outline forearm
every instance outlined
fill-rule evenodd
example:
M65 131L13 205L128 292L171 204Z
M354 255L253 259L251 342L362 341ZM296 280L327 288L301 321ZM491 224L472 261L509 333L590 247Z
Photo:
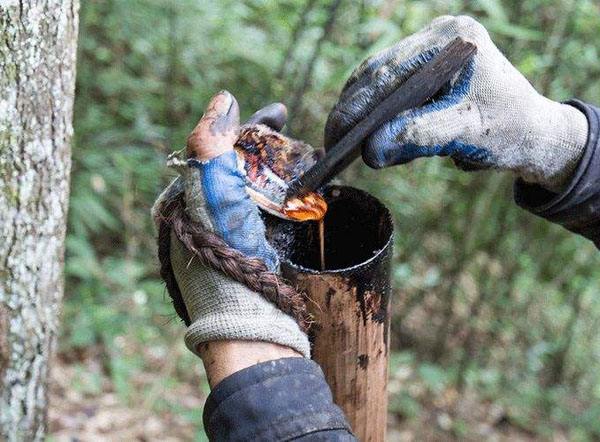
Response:
M323 372L315 362L306 358L291 357L273 360L256 364L240 370L225 378L213 388L205 404L203 416L204 428L210 440L317 440L354 441L355 439L342 412L333 402L331 392L325 381Z
M241 370L263 362L284 358L303 357L300 353L288 347L268 342L227 340L225 341L213 341L200 344L197 349L202 359L208 379L210 387L213 388L225 378Z

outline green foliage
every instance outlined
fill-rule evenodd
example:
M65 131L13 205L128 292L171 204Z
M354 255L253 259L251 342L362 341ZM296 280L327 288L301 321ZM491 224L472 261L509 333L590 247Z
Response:
M600 8L595 0L361 1L345 1L336 13L333 30L322 38L322 29L331 14L328 1L316 1L308 11L304 0L265 1L113 0L82 2L75 118L72 189L67 246L67 289L62 346L65 352L97 346L120 397L129 402L139 398L131 382L143 370L152 370L152 360L142 350L150 347L162 355L181 339L182 325L176 320L158 277L153 228L149 213L154 198L173 175L163 167L166 153L181 147L212 93L227 87L239 99L244 117L273 100L289 103L292 133L318 146L326 116L350 71L366 56L418 30L437 15L467 13L481 20L510 60L545 94L558 101L573 96L600 104L600 47L597 34L600 24ZM371 171L358 164L344 175L346 180L382 198L394 213L397 227L394 284L393 346L412 358L391 367L392 380L398 367L412 366L415 385L424 385L430 398L456 388L462 395L471 392L504 408L512 425L546 436L565 427L574 441L600 437L600 337L597 332L600 321L600 256L591 244L516 208L511 198L511 177L494 174L467 174L456 170L447 160L433 159L386 171ZM390 395L390 411L417 420L430 402L402 387ZM199 362L181 350L171 382L188 380ZM470 434L469 421L457 419L451 432L458 438ZM155 407L175 409L176 403L155 401ZM93 392L97 381L88 380ZM199 423L198 414L188 418Z

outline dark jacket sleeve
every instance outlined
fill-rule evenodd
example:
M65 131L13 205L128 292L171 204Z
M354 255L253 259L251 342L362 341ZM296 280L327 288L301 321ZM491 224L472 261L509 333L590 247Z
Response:
M210 441L356 441L341 410L333 403L332 396L321 369L314 361L303 358L285 358L255 365L235 373L222 381L211 392L204 408L203 418L205 431Z
M593 242L600 249L600 109L577 100L572 100L567 103L582 111L587 117L589 124L589 130L587 144L582 158L569 184L562 193L557 194L544 189L537 185L529 184L519 179L515 184L514 193L516 203L529 211L550 221L561 225L571 231L581 235Z

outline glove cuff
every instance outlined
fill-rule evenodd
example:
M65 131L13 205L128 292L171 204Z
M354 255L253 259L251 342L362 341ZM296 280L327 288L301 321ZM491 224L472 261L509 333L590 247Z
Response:
M533 147L525 157L525 165L519 174L526 182L533 182L553 192L561 192L569 181L576 169L585 149L588 132L588 125L586 117L581 111L570 105L554 102L542 97L543 102L535 109L537 113L531 122L525 126L526 139Z
M233 312L221 312L200 317L188 327L185 337L185 343L189 350L199 356L198 345L204 342L220 340L232 340L261 341L274 343L291 348L302 354L306 358L310 358L310 345L307 335L302 332L295 321L289 316L276 309L274 312L266 312L261 315L248 317L247 315L241 316Z

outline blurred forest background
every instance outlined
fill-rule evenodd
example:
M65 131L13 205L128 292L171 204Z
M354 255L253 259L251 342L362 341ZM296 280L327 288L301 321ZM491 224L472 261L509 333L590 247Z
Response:
M439 14L470 14L487 26L495 42L541 93L560 101L574 96L600 104L600 4L595 0L218 0L86 0L82 2L78 60L72 188L67 245L67 286L58 361L54 365L50 440L83 439L203 440L201 408L208 391L201 364L182 344L183 325L175 317L157 271L154 230L149 214L153 200L173 175L165 168L166 153L181 148L211 95L224 87L236 95L245 116L273 101L285 101L290 111L289 133L319 146L326 117L349 73L365 57L420 29ZM390 440L506 439L531 440L598 440L600 433L600 255L590 243L521 210L512 202L512 177L493 173L471 174L456 171L449 160L432 159L376 173L357 163L344 179L382 198L394 212L396 225L390 397Z

